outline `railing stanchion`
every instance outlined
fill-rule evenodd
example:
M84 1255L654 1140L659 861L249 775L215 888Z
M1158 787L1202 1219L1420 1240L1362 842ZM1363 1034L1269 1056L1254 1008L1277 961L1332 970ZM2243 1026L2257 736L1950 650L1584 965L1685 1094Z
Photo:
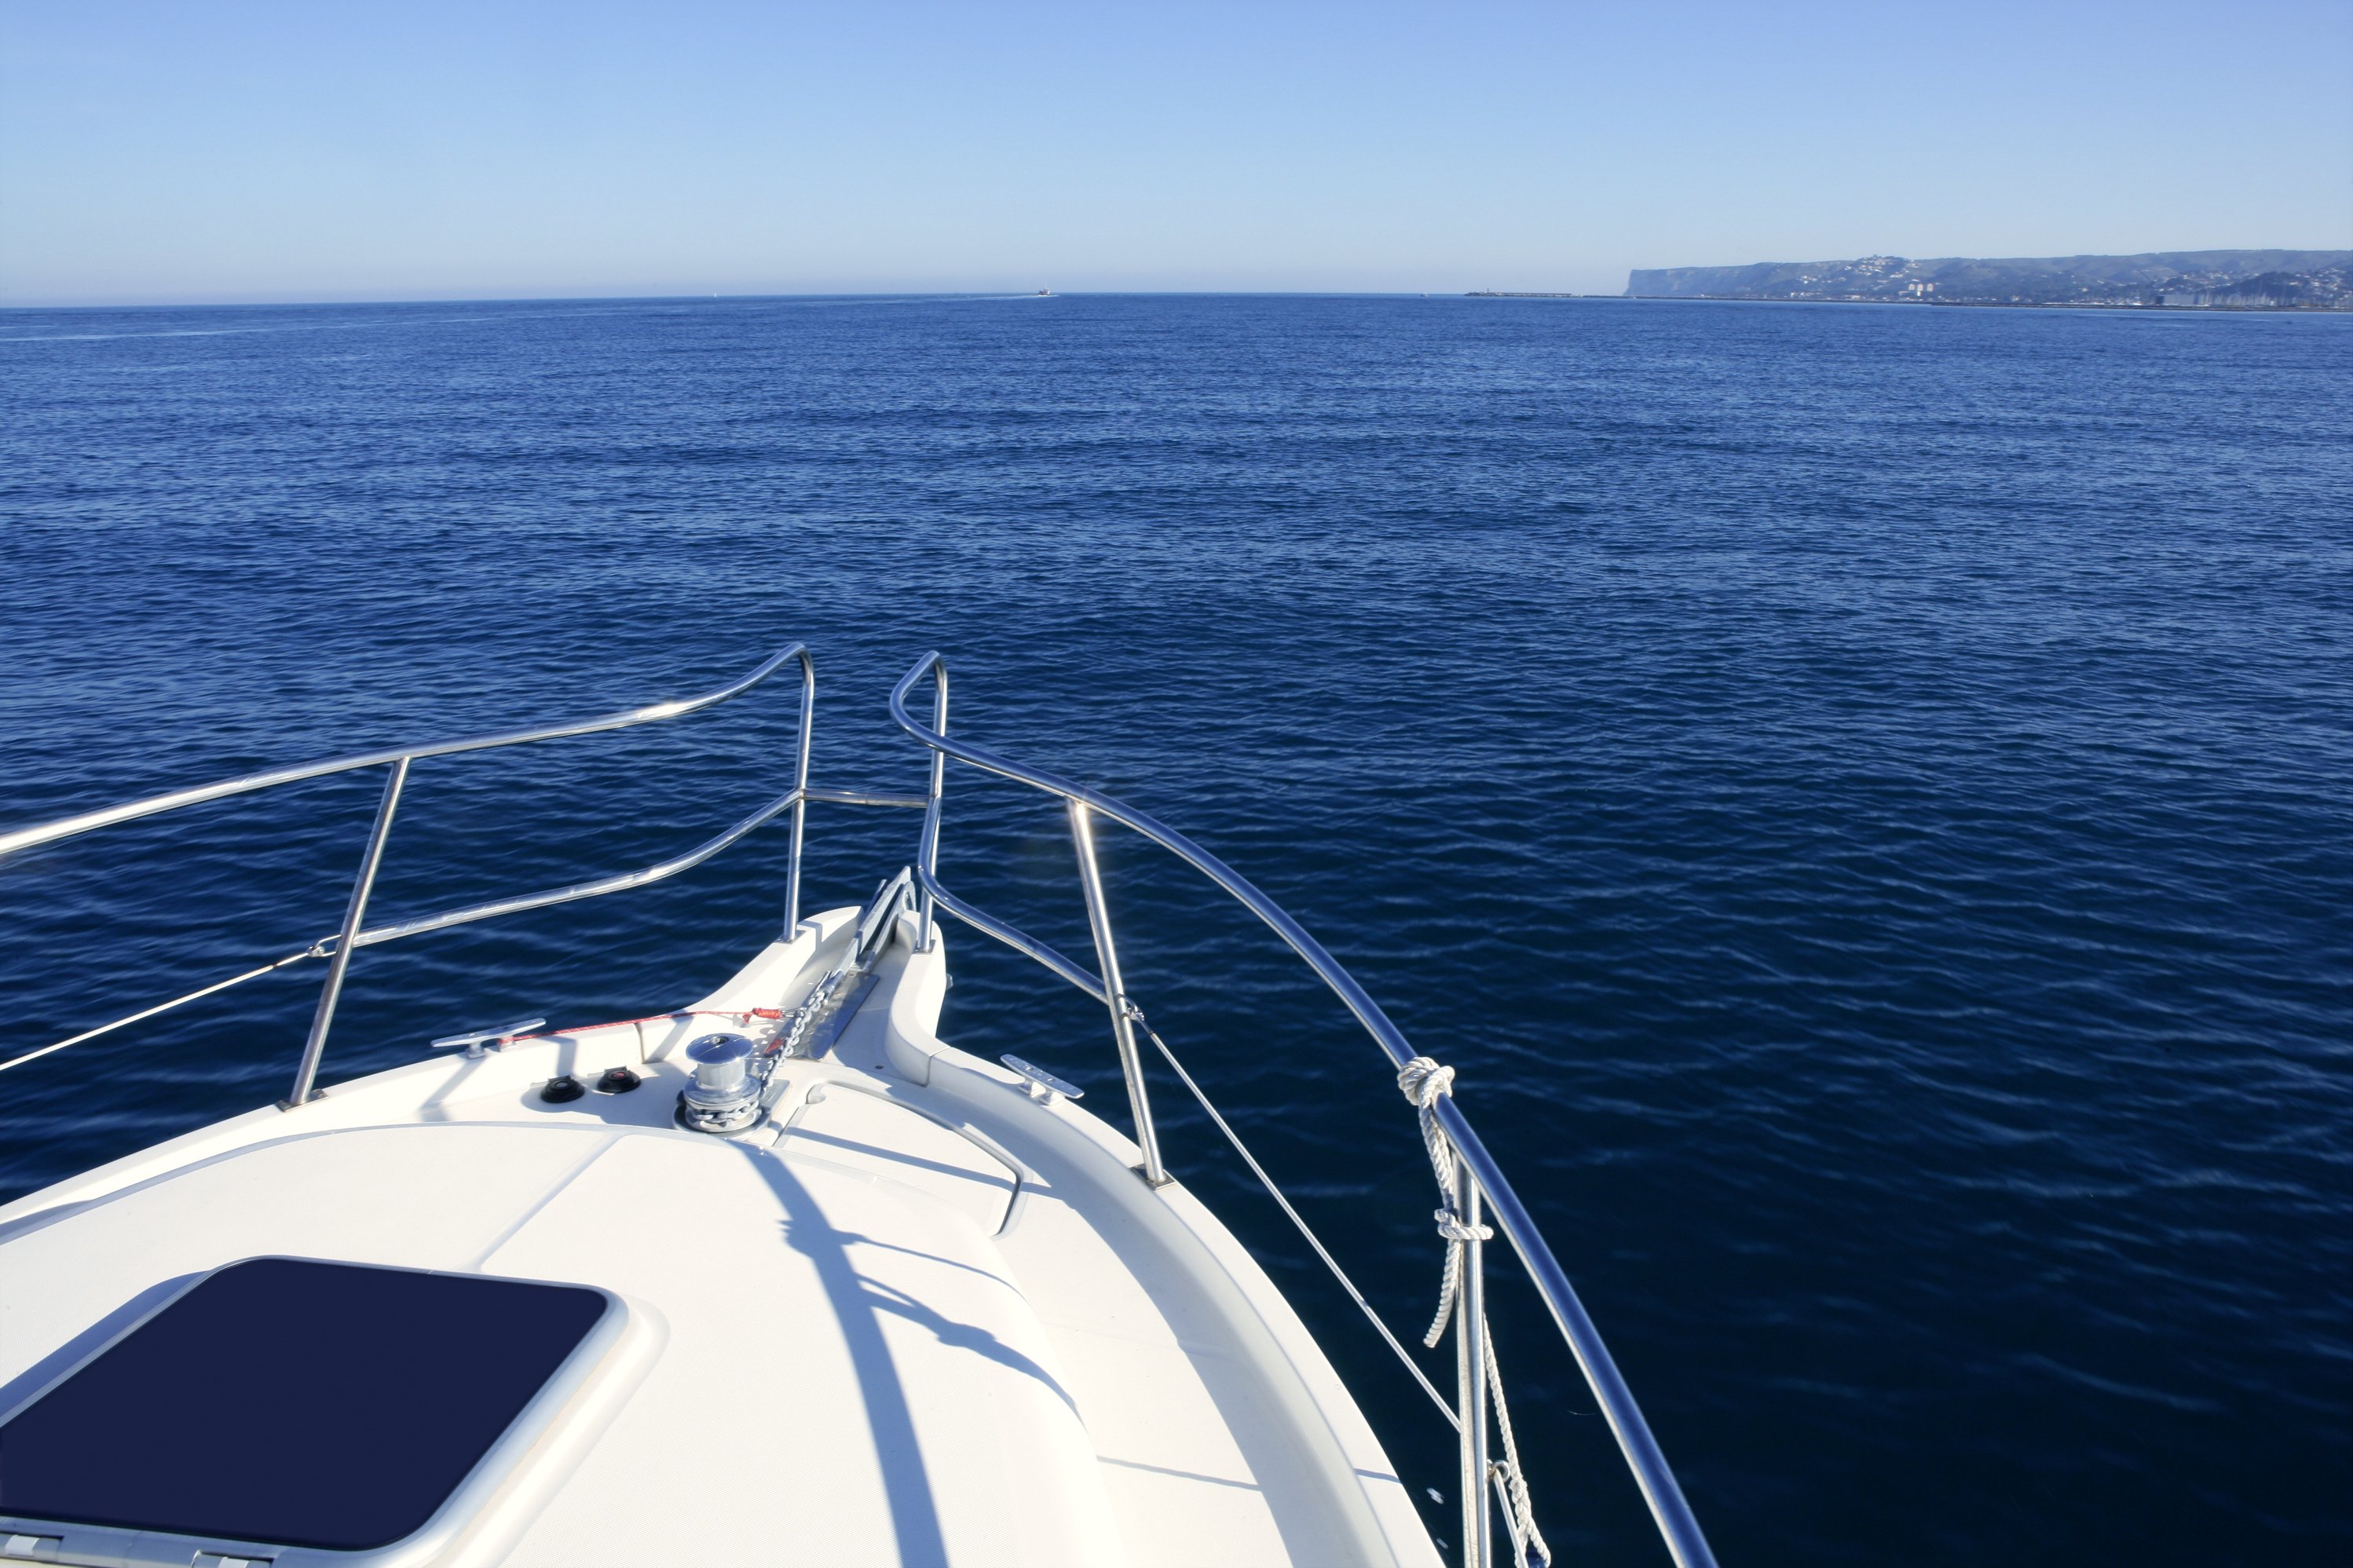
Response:
M946 755L935 749L931 755L926 811L919 850L919 868L923 874L919 912L919 949L927 952L934 947L935 937L935 901L930 881L936 877ZM948 722L949 679L945 660L934 658L933 667L935 687L932 728L944 734Z
M791 810L790 844L783 941L791 942L798 928L805 824L813 730L813 713L815 683L813 661L804 649L800 654L803 679L795 777L795 798Z
M281 1110L293 1110L315 1098L314 1084L350 960L364 925L364 913L412 759L405 754L394 761L353 886L290 1097L280 1104Z
M1473 1235L1462 1243L1461 1277L1456 1300L1456 1342L1458 1371L1458 1415L1460 1423L1462 1556L1463 1568L1492 1568L1493 1551L1488 1478L1488 1407L1482 1245L1475 1233L1481 1223L1481 1191L1468 1166L1457 1160L1457 1184L1461 1195L1461 1219Z
M1107 910L1094 842L1090 807L1074 798L1066 803L1090 922L1142 1158L1144 1179L1155 1188L1170 1181L1162 1165L1142 1067Z
M741 679L701 695L548 726L449 739L320 760L223 780L0 834L0 861L20 851L124 822L296 782L389 765L393 770L342 932L278 961L0 1063L1 1072L309 958L328 956L332 962L297 1077L294 1096L279 1103L289 1110L312 1097L317 1071L351 953L357 947L643 886L696 867L780 814L792 813L792 845L785 901L786 942L797 928L807 805L812 801L921 809L936 804L936 785L931 797L809 786L815 679L813 661L803 644L795 643L774 654ZM418 758L487 751L539 741L595 733L682 717L719 704L754 688L792 659L801 667L802 694L793 787L694 850L640 870L501 900L368 930L360 922L406 772Z
M1475 1178L1482 1199L1522 1261L1578 1363L1645 1498L1664 1542L1679 1568L1715 1568L1715 1556L1641 1412L1565 1274L1517 1195L1450 1096L1438 1099L1435 1116ZM1395 1068L1405 1068L1419 1053L1360 984L1287 912L1225 862L1161 822L1071 778L1015 762L1007 756L925 726L909 712L906 700L917 682L942 661L935 651L918 659L892 689L889 711L903 731L935 753L1054 795L1070 804L1075 826L1091 808L1166 849L1207 876L1255 914L1312 968L1371 1035ZM1115 975L1104 973L1117 1021L1123 1017ZM1066 960L1047 966L1085 988ZM1039 958L1038 945L1025 939L1013 944ZM1469 1490L1485 1491L1484 1476Z

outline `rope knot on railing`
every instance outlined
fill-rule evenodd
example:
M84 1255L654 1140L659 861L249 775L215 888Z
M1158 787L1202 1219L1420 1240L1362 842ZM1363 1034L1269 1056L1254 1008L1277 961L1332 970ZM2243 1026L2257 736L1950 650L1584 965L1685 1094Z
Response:
M1450 1096L1452 1068L1413 1053L1404 1036L1332 954L1271 899L1231 868L1173 828L1092 788L946 733L947 663L936 651L917 659L892 691L889 705L893 722L932 753L924 849L916 869L927 900L1035 960L1087 994L1108 1003L1149 1182L1155 1158L1136 1034L1147 1037L1431 1400L1465 1433L1463 1492L1475 1496L1487 1487L1504 1493L1517 1568L1551 1559L1535 1527L1482 1312L1463 1310L1463 1297L1482 1294L1463 1257L1482 1249L1491 1233L1472 1218L1490 1206L1609 1414L1611 1427L1680 1568L1715 1568L1706 1543L1579 1300L1498 1167L1455 1112L1438 1103ZM1453 1316L1467 1330L1457 1370L1462 1398L1451 1405L1168 1048L1124 994L1102 890L1092 826L1097 817L1117 823L1190 865L1266 923L1332 990L1400 1069L1396 1081L1418 1111L1444 1204L1437 1215L1451 1274L1438 1324ZM938 809L944 767L951 759L1060 799L1070 818L1100 975L937 886ZM1481 1459L1466 1420L1482 1381L1496 1389L1491 1418L1499 1427L1505 1457L1499 1463ZM928 676L935 688L931 721L918 721L908 709L911 692ZM1464 1531L1473 1544L1486 1542L1490 1530L1483 1522ZM1444 1131L1447 1125L1464 1129L1460 1148Z
M1418 1055L1398 1069L1398 1081L1401 1092L1417 1108L1422 1136L1443 1201L1433 1215L1446 1246L1440 1304L1423 1343L1436 1348L1457 1314L1461 1297L1468 1244L1493 1239L1493 1228L1466 1218L1461 1161L1437 1116L1437 1100L1451 1097L1455 1068ZM1482 1314L1478 1339L1484 1376L1505 1455L1488 1464L1484 1479L1497 1488L1504 1505L1504 1519L1513 1541L1514 1563L1551 1565L1552 1554L1535 1524L1490 1332Z
M1406 1098L1419 1108L1428 1111L1439 1096L1450 1095L1455 1069L1426 1056L1417 1056L1405 1064L1398 1072L1397 1080Z
M1434 1215L1439 1233L1448 1243L1439 1307L1422 1342L1433 1348L1440 1342L1451 1321L1461 1285L1464 1242L1490 1240L1493 1232L1485 1226L1473 1226L1465 1219L1459 1185L1459 1164L1451 1142L1436 1119L1437 1100L1450 1096L1456 1069L1419 1055L1398 1070L1397 1082L1407 1099L1417 1107L1423 1140L1443 1202Z

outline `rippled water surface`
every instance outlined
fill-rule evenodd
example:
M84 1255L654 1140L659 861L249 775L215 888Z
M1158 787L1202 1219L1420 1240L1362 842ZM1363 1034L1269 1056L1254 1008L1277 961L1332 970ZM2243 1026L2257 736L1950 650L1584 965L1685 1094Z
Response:
M2353 319L1441 300L1082 297L1029 300L753 300L0 313L0 824L13 825L281 760L621 706L712 687L797 637L819 659L819 781L912 788L922 764L882 716L890 681L930 647L955 661L958 729L1110 788L1191 832L1284 901L1440 1058L1584 1291L1727 1563L2342 1563L2353 1543L2353 1199L2347 1137L2353 1014ZM1438 1282L1427 1169L1379 1054L1265 935L1134 839L1112 838L1109 874L1135 992L1405 1332L1425 1321ZM379 783L351 777L155 819L0 864L0 1057L304 945L333 926ZM670 727L417 766L375 908L387 919L652 861L689 846L781 788L790 764L790 693L769 689ZM682 1005L756 949L778 919L784 835L773 830L657 889L367 951L354 966L328 1079L412 1059L430 1035L534 1011L574 1024ZM310 964L0 1077L0 1196L282 1095L314 994ZM1494 1295L1546 1530L1573 1562L1655 1562L1639 1503L1564 1352L1508 1280ZM1443 1431L1169 1082L1171 1159L1271 1265L1349 1376L1410 1482L1452 1489ZM1075 951L1086 942L1060 818L1045 798L957 774L943 867L967 894ZM954 932L948 1038L989 1056L1014 1047L1118 1102L1101 1010L977 935ZM913 815L815 810L811 900L853 902L913 851Z

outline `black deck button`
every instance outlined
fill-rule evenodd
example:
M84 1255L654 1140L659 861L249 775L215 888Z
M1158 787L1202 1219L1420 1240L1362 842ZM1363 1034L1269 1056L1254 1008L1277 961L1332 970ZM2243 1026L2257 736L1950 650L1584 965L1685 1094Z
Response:
M563 1075L550 1079L542 1089L540 1098L544 1102L554 1104L566 1103L582 1098L586 1091L577 1079L568 1075Z
M609 1094L626 1093L638 1088L643 1080L632 1070L620 1065L606 1069L594 1087L600 1092Z

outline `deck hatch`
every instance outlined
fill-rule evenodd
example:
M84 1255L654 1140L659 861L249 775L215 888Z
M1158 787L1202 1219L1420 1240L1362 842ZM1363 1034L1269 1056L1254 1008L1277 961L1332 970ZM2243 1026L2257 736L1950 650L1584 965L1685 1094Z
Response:
M594 1288L269 1257L232 1264L210 1273L0 1425L0 1516L347 1552L384 1547L422 1530L617 1301Z

